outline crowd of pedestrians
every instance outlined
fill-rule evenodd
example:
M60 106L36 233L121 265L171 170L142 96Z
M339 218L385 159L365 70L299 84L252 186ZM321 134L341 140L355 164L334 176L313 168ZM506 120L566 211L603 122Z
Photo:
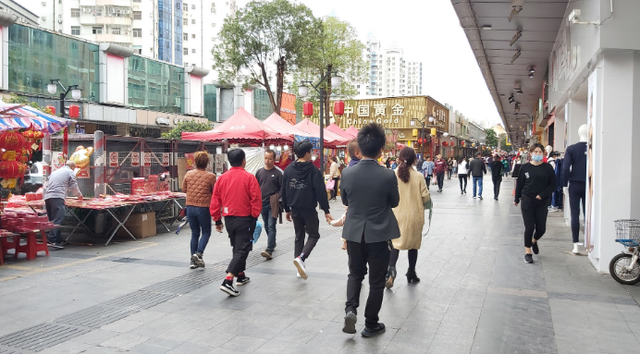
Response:
M296 142L292 148L297 159L283 171L275 165L276 153L267 149L264 154L264 166L253 175L245 170L246 158L242 148L228 151L229 170L219 177L206 171L209 160L206 152L195 153L195 169L186 174L181 188L186 194L187 217L191 226L190 269L205 268L204 253L211 234L213 220L218 233L226 227L233 255L220 289L231 297L241 295L236 287L250 283L250 278L245 274L247 257L252 249L257 220L260 215L267 235L267 246L260 254L270 261L277 246L277 224L284 211L287 221L293 222L295 234L293 261L299 278L308 279L307 263L320 238L318 207L324 212L325 222L342 228L342 247L348 253L348 274L343 333L355 333L362 283L368 273L369 293L364 311L365 325L362 335L367 338L385 332L385 326L379 319L385 288L392 288L398 277L397 263L401 250L408 252L407 284L420 283L416 268L418 253L422 242L425 220L423 211L431 205L430 184L434 175L439 194L443 192L444 178L458 177L461 195L466 194L468 178L472 178L474 198L482 199L484 176L489 168L494 187L494 199L498 200L502 178L511 172L511 160L496 154L489 163L479 154L469 161L465 158L446 160L438 153L434 162L428 154L423 161L409 146L401 149L395 159L379 163L386 143L385 131L382 126L372 123L361 128L357 138L348 143L349 164L342 170L336 157L332 159L328 177L333 187L326 186L323 174L312 163L312 144L307 140ZM556 182L553 168L542 160L544 149L539 143L530 150L531 162L521 166L515 190L514 205L521 205L524 224L525 262L533 263L533 255L539 252L538 242L544 234L549 203ZM338 193L347 210L335 221L330 212L329 200L337 200Z

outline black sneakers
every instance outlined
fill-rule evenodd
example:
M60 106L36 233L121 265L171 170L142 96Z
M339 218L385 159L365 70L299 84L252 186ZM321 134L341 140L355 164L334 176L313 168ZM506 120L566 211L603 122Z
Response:
M352 311L348 311L344 319L344 326L342 330L345 333L351 334L355 334L356 330L355 325L357 321L357 317L355 313Z
M533 259L531 254L525 254L524 259L525 262L528 263L533 263Z
M385 326L383 323L379 322L375 327L369 327L365 326L365 327L361 333L363 337L369 338L372 337L376 336L385 332L386 330Z
M537 242L533 242L531 247L534 254L539 254L539 248Z
M190 269L194 269L198 268L196 264L192 261L190 261Z
M233 285L232 281L225 279L220 287L220 290L226 293L230 296L232 296L236 297L240 295L240 292L236 290L234 286Z
M238 276L236 280L236 286L241 286L246 284L250 282L250 278L245 275L241 275L243 276Z
M64 249L64 244L63 246L62 242L47 242L48 247L52 247L58 249Z
M192 255L191 260L191 261L195 263L197 267L199 267L204 268L205 266L202 253L196 253Z
M265 249L265 250L261 252L261 256L263 256L266 260L270 260L274 257L272 257L272 252Z

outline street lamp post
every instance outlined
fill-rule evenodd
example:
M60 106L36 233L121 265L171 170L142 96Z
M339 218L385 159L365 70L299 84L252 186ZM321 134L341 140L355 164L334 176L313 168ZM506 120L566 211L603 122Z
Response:
M319 139L320 148L319 146L320 154L320 169L322 174L324 175L324 158L323 154L324 144L324 119L323 115L324 111L325 89L323 85L327 79L332 88L340 87L342 78L336 75L334 76L331 74L337 74L337 72L332 72L328 66L326 73L324 72L319 82L315 85L310 81L303 81L299 87L299 97L306 97L308 94L308 87L310 86L319 93L320 97L319 118L320 135Z
M50 94L54 95L57 91L57 87L60 86L64 92L60 92L60 105L59 109L60 111L59 116L64 117L65 115L65 100L68 94L71 93L73 99L78 100L81 98L81 91L78 87L78 85L71 85L66 88L62 85L59 79L52 79L47 86L47 90ZM63 155L65 159L68 157L68 128L64 128L63 137Z
M434 117L428 114L421 118L413 118L411 122L412 125L415 126L415 122L417 122L421 124L421 138L423 138L424 139L422 144L422 157L424 160L424 148L426 143L426 139L424 135L424 131L426 123L428 120L431 124L435 121ZM431 139L428 140L431 141Z

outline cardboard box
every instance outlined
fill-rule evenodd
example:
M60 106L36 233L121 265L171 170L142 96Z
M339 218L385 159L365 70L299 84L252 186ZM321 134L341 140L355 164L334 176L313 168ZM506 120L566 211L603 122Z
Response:
M157 235L156 224L155 212L148 212L144 213L133 213L125 224L127 228L133 235L136 239L144 238ZM121 228L117 232L118 236L126 237L130 237L128 233Z

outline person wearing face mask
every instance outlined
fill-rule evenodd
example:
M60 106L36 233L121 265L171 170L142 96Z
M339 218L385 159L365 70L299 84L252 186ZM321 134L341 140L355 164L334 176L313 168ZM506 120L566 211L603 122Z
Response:
M525 227L524 237L525 251L524 261L527 263L533 263L532 250L535 255L539 253L538 241L544 234L546 230L546 222L552 194L556 187L557 183L555 173L551 165L543 162L544 154L544 147L539 143L533 145L530 150L531 156L531 162L524 164L520 169L517 181L514 202L517 207L521 202L521 210Z

